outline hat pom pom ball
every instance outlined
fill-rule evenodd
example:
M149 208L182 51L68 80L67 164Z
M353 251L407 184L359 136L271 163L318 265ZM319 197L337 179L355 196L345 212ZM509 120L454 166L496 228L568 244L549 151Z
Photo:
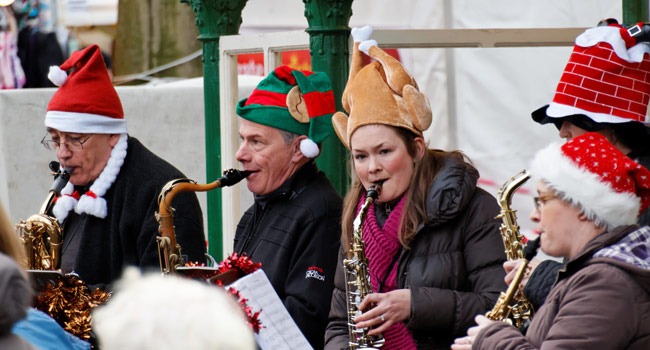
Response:
M309 158L314 158L319 155L320 151L316 143L309 139L303 139L300 144L300 149L303 154L304 155Z
M57 66L51 66L48 75L48 79L55 85L59 87L63 85L67 80L68 77L66 72L62 70Z

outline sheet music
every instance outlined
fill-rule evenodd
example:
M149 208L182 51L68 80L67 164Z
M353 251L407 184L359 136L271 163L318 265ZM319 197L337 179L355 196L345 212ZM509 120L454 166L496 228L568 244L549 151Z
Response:
M260 269L255 272L239 279L229 286L237 289L244 298L248 299L247 304L252 308L254 312L262 310L259 316L260 321L263 327L255 337L259 347L263 350L285 350L289 349L302 350L313 350L313 349L287 311L263 270Z

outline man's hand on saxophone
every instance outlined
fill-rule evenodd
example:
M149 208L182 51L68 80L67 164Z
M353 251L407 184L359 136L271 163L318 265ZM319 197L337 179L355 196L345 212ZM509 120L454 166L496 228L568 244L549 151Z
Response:
M369 335L374 335L383 333L392 325L406 320L410 317L411 291L407 289L398 289L385 293L373 293L366 296L360 305L360 310L366 310L371 307L372 308L355 318L356 325L357 329L370 328Z

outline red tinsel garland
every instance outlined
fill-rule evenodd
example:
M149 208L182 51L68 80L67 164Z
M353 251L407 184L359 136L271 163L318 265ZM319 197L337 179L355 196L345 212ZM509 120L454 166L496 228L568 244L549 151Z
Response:
M214 279L211 278L235 270L238 277L239 278L254 272L261 268L261 263L253 261L244 254L240 255L235 252L219 263L217 269L213 270L206 270L184 271L185 276L192 278L203 279L217 286L224 287L222 280L218 278ZM254 312L251 307L247 305L247 299L243 298L238 290L232 287L225 290L235 297L238 303L246 315L248 324L255 333L258 333L263 326L260 321L259 317L261 310ZM203 267L205 264L189 263L184 266L189 267Z

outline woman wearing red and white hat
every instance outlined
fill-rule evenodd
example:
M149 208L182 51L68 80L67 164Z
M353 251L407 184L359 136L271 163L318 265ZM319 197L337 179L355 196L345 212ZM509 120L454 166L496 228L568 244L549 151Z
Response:
M493 322L482 316L475 317L478 325L468 330L468 336L456 339L453 350L481 349L557 349L650 349L650 323L646 321L650 311L650 227L634 225L639 213L650 205L650 171L633 161L615 148L603 135L591 132L574 138L563 145L553 144L538 152L533 160L530 170L536 181L538 195L535 199L536 206L531 216L541 234L541 249L547 254L568 259L566 266L560 273L543 307L538 310L525 335L519 330L503 322Z

